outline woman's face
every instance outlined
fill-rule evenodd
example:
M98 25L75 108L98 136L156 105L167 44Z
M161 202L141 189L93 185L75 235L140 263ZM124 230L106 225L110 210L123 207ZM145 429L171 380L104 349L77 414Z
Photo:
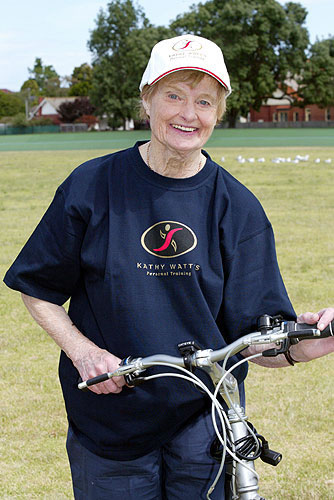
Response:
M217 120L218 89L219 83L212 77L205 75L196 87L192 88L188 83L178 82L174 78L169 82L168 77L163 78L158 84L157 89L149 99L144 102L145 109L150 117L150 125L152 133L152 141L156 140L162 145L171 150L186 153L201 149L210 137Z

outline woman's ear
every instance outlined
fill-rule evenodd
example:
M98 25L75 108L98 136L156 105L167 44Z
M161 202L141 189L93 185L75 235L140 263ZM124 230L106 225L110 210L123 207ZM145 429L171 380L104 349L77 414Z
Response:
M143 98L142 101L143 106L146 113L149 118L150 116L150 107L149 103L147 99Z

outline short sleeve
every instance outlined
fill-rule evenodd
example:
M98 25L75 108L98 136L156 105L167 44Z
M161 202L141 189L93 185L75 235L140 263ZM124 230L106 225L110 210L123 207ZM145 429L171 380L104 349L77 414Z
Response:
M239 242L237 249L232 258L228 260L225 267L226 273L226 280L224 290L224 300L219 314L223 329L227 334L231 341L244 334L256 330L258 317L264 314L275 315L281 314L286 319L295 319L295 313L290 301L281 276L277 260L274 237L271 225L263 229Z
M64 193L61 187L56 192L55 197L37 227L6 274L4 280L7 286L28 295L60 305L66 302L75 289L80 277L80 252L86 226L80 215L73 210L69 211L66 207L66 202Z

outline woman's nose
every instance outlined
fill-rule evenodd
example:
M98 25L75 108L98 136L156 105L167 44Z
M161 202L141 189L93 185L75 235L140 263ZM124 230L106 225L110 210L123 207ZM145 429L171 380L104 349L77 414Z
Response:
M182 105L182 107L180 113L181 117L188 121L188 122L193 120L196 119L197 115L196 114L195 103L185 100Z

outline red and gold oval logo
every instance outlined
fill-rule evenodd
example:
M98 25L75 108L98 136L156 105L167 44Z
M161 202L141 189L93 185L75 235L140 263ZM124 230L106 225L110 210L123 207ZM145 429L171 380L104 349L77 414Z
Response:
M197 238L194 232L187 226L181 223L173 221L163 221L155 224L146 230L141 237L141 243L144 249L149 253L161 258L174 258L189 252L195 248L197 244Z

